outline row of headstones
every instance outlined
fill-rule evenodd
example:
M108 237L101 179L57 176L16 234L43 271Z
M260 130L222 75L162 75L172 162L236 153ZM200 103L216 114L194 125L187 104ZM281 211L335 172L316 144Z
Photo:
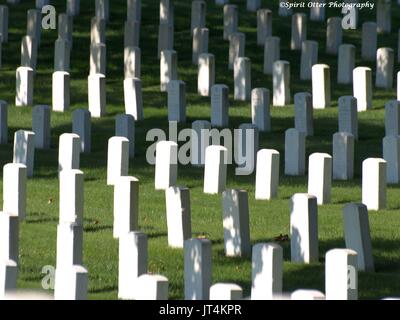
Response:
M345 53L340 61L338 76L340 82L353 83L353 94L357 99L360 111L372 108L372 70L367 67L354 67L354 61L348 53L352 51L353 46L343 45ZM177 52L172 50L161 51L160 70L161 91L168 91L171 95L169 102L173 104L175 110L172 114L182 114L176 121L185 121L184 113L186 101L185 96L185 82L178 80ZM198 93L203 96L212 96L221 104L223 98L227 99L227 92L228 88L224 85L215 85L215 60L213 54L199 54L198 83ZM331 82L330 67L325 64L314 64L307 58L306 65L310 67L309 71L312 81L313 105L315 109L323 109L331 106ZM291 103L290 74L290 62L282 60L273 61L273 106L285 106ZM251 62L249 58L240 57L235 59L234 68L234 99L241 101L251 100ZM381 48L377 50L376 87L385 88L392 88L394 81L394 68L393 51L389 48ZM398 96L400 96L400 81L398 81ZM309 52L308 58L312 58L313 54ZM400 72L396 75L400 80ZM215 96L213 96L213 87L214 89Z
M358 137L357 103L355 97L341 97L339 101L339 132L333 136L333 153L334 157L333 174L334 179L353 179L354 157L354 144ZM288 129L285 134L285 174L294 175L303 175L305 171L305 146L306 136L313 135L314 128L310 93L300 93L296 95L295 112L295 129ZM32 113L32 132L19 131L15 134L14 145L14 158L28 167L29 176L33 175L34 149L46 149L50 148L51 126L51 119L50 106L36 106ZM399 173L396 169L399 161L397 142L396 138L400 132L400 104L397 100L386 103L386 114L385 118L386 136L383 142L383 154L388 163L388 171L387 178L390 183L399 183ZM90 152L91 138L91 131L90 112L78 108L73 115L73 132L80 136L82 145L80 149L84 152ZM135 121L131 115L118 115L116 119L116 136L126 137L129 142L128 155L133 158L135 153L134 144ZM0 107L0 120L1 143L8 143L8 130L7 117L8 111L6 102L1 102ZM202 130L211 130L211 124L206 121L195 121L192 125L192 129L200 134L196 139L202 139ZM245 131L249 129L254 131L254 149L258 151L259 129L256 124L243 124L238 129ZM204 154L207 143L197 143L200 148L199 154ZM245 145L243 150L247 150Z
M81 266L80 242L79 232L82 232L83 196L83 173L75 169L60 167L60 224L58 228L58 252L64 252L57 260L57 270L68 271L68 281L59 281L59 285L61 297L66 297L73 292L75 297L85 292L83 284L87 284L87 273ZM292 239L292 260L299 262L312 262L318 255L316 250L317 228L316 215L318 198L310 195L295 195L292 199L291 229ZM223 194L224 212L224 238L226 254L230 256L244 256L249 254L249 246L250 242L247 192L239 190L225 190ZM128 233L137 226L138 214L138 179L127 177L121 177L124 173L120 171L113 176L113 180L108 181L108 185L115 185L114 202L114 236L117 237ZM190 202L188 189L170 187L166 192L168 228L168 238L170 245L177 247L178 243L169 240L177 237L176 233L182 233L179 246L192 233L186 231L190 223ZM4 206L3 211L21 218L25 217L26 195L26 166L19 164L9 164L4 169ZM350 223L363 225L356 228L361 234L354 234L354 224L346 228L347 232L346 241L357 247L357 251L365 261L359 262L359 268L371 268L371 262L370 249L369 232L368 221L366 211L366 206L356 206L349 215ZM156 189L167 188L166 182L171 185L171 178L176 172L176 168L166 168L166 161L157 161L156 166ZM170 142L160 142L157 151L158 159L164 159L168 151L170 160L172 147L177 147ZM211 154L218 150L220 158L225 151L222 147L214 146L207 150L206 160L216 160ZM324 171L329 165L325 158L320 157L324 163L314 161L313 165ZM113 137L109 142L114 141L124 145L125 153L128 146L126 138ZM78 142L74 151L75 155L79 153L79 139L71 135L70 139ZM111 147L108 152L118 159L117 152ZM370 161L372 166L366 167L366 172L373 170L374 163ZM163 179L159 169L168 170ZM368 187L378 182L372 180L368 182ZM383 172L369 174L375 178ZM207 171L207 164L205 176L209 178ZM10 258L15 258L15 251L14 255L10 254ZM212 162L216 174L215 162ZM357 218L353 210L358 212ZM10 248L15 248L14 242ZM218 187L222 191L221 183ZM71 290L65 290L64 286Z

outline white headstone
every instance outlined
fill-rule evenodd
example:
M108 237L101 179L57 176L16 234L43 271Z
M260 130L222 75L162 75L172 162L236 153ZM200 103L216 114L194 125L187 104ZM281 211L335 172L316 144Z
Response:
M115 121L115 136L124 137L128 139L129 141L129 156L131 159L135 157L135 119L132 115L124 114L120 114L116 116Z
M165 190L172 186L176 185L178 169L178 146L176 142L170 141L159 141L156 146L156 153L155 176L155 190Z
M331 106L331 89L330 70L330 66L323 64L317 64L312 67L312 86L313 108L316 109L323 109L327 108Z
M170 50L165 50L161 52L160 67L160 90L163 91L167 91L167 87L168 83L172 80L178 80L177 65L177 60L178 60L176 51Z
M394 50L390 48L379 48L377 51L376 77L376 81L375 86L379 88L391 89L393 87L394 69Z
M282 247L274 243L261 243L253 246L252 257L252 279L251 300L273 300L275 295L280 295L282 292L283 264L283 251Z
M70 103L70 74L67 72L61 71L57 71L53 73L52 80L52 101L53 111L63 112L69 109Z
M377 0L376 18L377 26L377 31L380 33L390 33L391 31L391 21L392 17L391 2L390 0Z
M26 192L27 174L27 170L26 166L22 164L17 164L12 163L6 164L3 168L3 212L18 217L21 221L25 219L26 215Z
M241 101L246 101L250 100L251 96L251 60L246 57L235 58L234 65L234 99Z
M358 140L358 124L357 103L357 99L352 96L343 96L339 98L338 103L339 107L338 108L338 122L339 132L344 132L352 134L355 140Z
M308 194L315 196L319 205L330 203L331 199L332 172L332 158L329 154L321 153L315 153L309 156L308 184Z
M342 30L342 18L340 17L330 17L327 21L326 43L326 53L329 54L333 55L337 55L339 47L342 42L343 31Z
M377 43L378 38L377 35L377 24L374 22L365 22L362 26L362 41L361 52L362 59L369 61L373 61L376 59Z
M326 252L325 265L325 282L326 300L358 300L358 290L357 255L355 251L347 249L334 249Z
M92 43L90 49L90 75L97 74L101 74L106 75L107 52L106 45L103 43Z
M80 161L81 143L80 138L77 134L69 133L64 133L59 138L58 158L59 168L59 172L64 170L79 169L80 165Z
M243 290L239 285L227 283L218 283L211 286L210 291L210 300L217 300L221 301L221 300L225 301L234 300L242 300L243 296Z
M67 0L67 8L66 10L68 15L75 17L75 16L79 16L80 12L80 0Z
M263 88L257 88L252 90L251 95L252 117L252 121L253 125L257 126L258 130L262 132L267 132L271 131L271 127L270 104L270 90Z
M400 181L400 137L397 135L386 136L383 140L383 157L387 164L387 184L398 184Z
M277 197L278 193L279 179L280 169L279 171L280 163L280 155L278 151L274 150L267 149L263 149L257 152L257 166L256 177L255 196L257 200L269 200Z
M192 52L192 60L193 64L198 65L198 61L199 55L204 53L208 53L209 35L209 29L205 28L195 28L193 31Z
M205 159L204 182L204 193L211 194L217 194L221 193L225 190L227 174L227 162L228 152L227 148L220 146L213 145L207 147L205 153Z
M377 158L370 158L363 161L362 168L362 203L366 205L369 210L380 210L386 208L386 189L387 185L386 170L387 164L385 160Z
M91 44L95 44L106 43L106 21L97 17L93 17L91 20Z
M142 0L127 0L127 20L139 21L140 23L141 19L141 6Z
M125 113L133 116L136 121L143 120L144 116L143 112L142 89L141 80L137 78L126 78L124 81L124 93Z
M19 67L16 71L16 94L15 105L18 107L24 106L28 106L33 104L34 79L34 72L32 68L28 67Z
M297 13L292 15L291 44L291 49L294 50L301 50L302 46L302 42L306 40L307 38L307 15L303 13Z
M318 58L318 42L316 41L308 40L302 42L301 60L300 69L300 79L303 80L311 80L312 78L312 69L313 65L317 64Z
M176 121L179 123L186 123L186 85L184 81L178 80L172 80L167 84L168 100L168 121Z
M95 9L96 17L108 21L110 16L109 4L109 0L95 0Z
M315 2L314 0L314 5L310 7L310 20L313 21L321 22L325 21L326 1L324 0L316 0Z
M80 137L81 145L81 152L86 153L91 153L91 116L89 111L84 109L78 109L73 112L72 128L72 132Z
M385 135L388 136L399 136L400 134L400 101L395 100L391 100L385 104Z
M159 275L152 275L146 274L140 276L136 282L136 286L141 289L137 290L136 296L136 300L168 300L169 283L167 278L163 276Z
M211 129L211 124L209 121L201 120L197 120L192 123L191 149L192 150L191 155L191 164L194 166L200 167L204 166L205 162L205 158L206 148L210 145L209 136L209 132Z
M73 224L74 223L81 226L83 225L84 197L84 175L82 171L78 170L73 170L65 169L60 172L59 179L59 185L60 189L59 194L59 224L69 223Z
M333 143L332 147L333 151L333 179L338 180L349 180L353 179L354 175L354 137L351 133L343 132L338 132L333 135Z
M223 40L228 40L230 35L235 32L237 32L238 26L238 6L233 4L226 4L223 9L224 25Z
M316 290L304 289L300 289L295 291L291 294L291 300L302 300L300 301L309 300L325 300L325 295L321 292Z
M373 272L374 270L374 263L372 253L372 249L370 231L368 213L367 207L362 204L350 203L345 206L343 210L344 228L344 232L347 250L348 248L357 252L358 270L362 271Z
M140 276L147 273L148 255L148 240L146 234L139 232L127 232L120 235L119 242L119 257L118 280L118 299L133 300L136 296L136 292L137 292L143 289L137 286L137 281Z
M125 47L124 52L124 77L125 79L130 78L141 78L141 49L137 47L133 47L132 46L128 47Z
M251 251L249 220L249 216L248 195L246 191L242 190L227 189L222 195L223 203L223 216L224 240L225 254L229 257L245 257L250 255Z
M221 84L214 84L211 89L211 125L217 127L227 127L229 124L229 90L228 86Z
M313 113L312 98L311 94L307 92L302 92L295 94L294 98L295 118L295 129L300 132L304 133L306 137L314 135Z
M13 163L19 163L25 165L27 168L27 177L32 177L33 175L34 164L35 148L35 142L34 140L35 132L20 130L15 132L14 137L13 159Z
M268 36L265 40L264 47L264 74L271 75L273 74L274 63L279 60L280 60L280 39L281 38L277 37Z
M138 222L139 218L139 180L134 177L124 176L116 180L114 187L114 213L113 234L114 238L119 238L119 239L128 234L139 229Z
M88 76L88 99L89 109L92 118L100 118L105 115L106 111L106 77L101 74L93 74Z
M194 29L197 28L204 28L206 24L206 2L202 0L193 0L191 6L191 33L193 34Z
M266 38L272 36L272 11L268 9L259 9L257 12L257 44L260 46L264 46Z
M367 110L372 108L372 72L370 68L366 67L358 67L353 70L353 95L357 100L357 106L358 112Z
M35 149L49 149L51 142L51 113L50 106L44 105L37 105L32 110L32 130L35 134L34 138L35 142Z
M290 229L291 241L291 261L299 263L309 263L318 261L318 210L317 199L315 196L306 194L294 194L291 199Z
M191 218L190 195L190 190L186 187L177 187L173 186L166 189L165 193L166 203L166 210L168 233L168 245L173 248L184 248L184 241L192 237Z
M356 47L351 44L342 44L339 46L338 63L338 67L337 82L340 84L351 84L353 81L353 70L355 66Z
M245 57L245 48L246 38L244 33L238 32L234 32L236 33L232 33L229 37L229 63L228 67L230 71L234 69L234 64L236 59L241 57Z
M301 132L295 129L288 129L285 133L285 175L294 176L299 176L304 175L305 171L305 152L306 136L304 132Z
M174 26L170 24L167 22L163 23L160 23L159 27L158 38L158 56L160 59L162 51L171 50L172 52L174 45Z
M124 47L139 47L140 45L140 21L129 20L125 22L124 37Z
M111 137L108 142L108 149L107 172L107 185L114 185L119 181L120 177L128 176L129 164L129 140L123 137Z
M207 54L200 54L198 61L198 94L202 96L209 96L211 93L211 89L215 82L215 58L213 54Z
M55 300L87 300L88 280L88 272L86 268L80 265L74 265L61 269L57 268L56 272L56 276L54 296Z
M70 59L71 49L70 45L68 41L63 39L57 39L55 42L54 64L54 71L61 71L70 72Z
M208 300L210 296L210 289L212 282L212 258L211 241L207 239L198 239L195 238L184 241L184 288L185 300Z
M287 61L279 60L274 62L273 67L273 106L285 106L289 104L291 99L290 84L290 63Z

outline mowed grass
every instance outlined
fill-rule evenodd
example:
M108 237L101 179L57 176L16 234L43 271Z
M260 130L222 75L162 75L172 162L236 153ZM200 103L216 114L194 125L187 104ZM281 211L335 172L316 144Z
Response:
M113 188L106 186L107 140L114 135L114 115L124 112L123 95L123 32L126 16L125 1L111 1L111 19L107 29L107 116L92 122L92 153L81 155L81 168L85 174L84 247L84 263L89 272L89 298L94 299L116 299L118 282L118 242L112 238L113 208ZM42 266L56 264L56 231L58 220L58 181L57 176L58 138L62 133L71 132L71 112L78 108L87 108L87 78L89 71L90 19L94 14L94 1L81 1L81 15L74 20L74 39L71 61L71 109L64 114L52 113L52 150L35 152L35 177L28 182L27 220L20 225L20 274L18 284L20 288L41 288ZM157 58L157 39L159 12L159 0L144 0L142 4L142 24L141 33L143 98L145 119L136 124L136 158L130 162L130 174L140 179L140 229L149 235L149 272L166 275L170 282L170 299L183 299L183 251L168 248L164 192L154 191L154 168L146 163L146 149L152 142L145 142L146 132L152 128L168 129L166 102L167 96L159 91L159 62ZM373 110L359 114L360 139L356 144L355 166L356 178L351 182L333 182L332 204L319 207L319 241L320 262L310 265L299 265L290 263L290 244L282 243L284 250L284 291L288 292L299 288L313 288L324 291L324 258L327 251L334 248L344 248L342 209L347 202L361 202L361 163L367 157L382 157L381 145L384 134L384 103L397 97L394 90L374 90ZM190 187L193 236L205 236L213 241L213 282L232 282L240 284L249 295L251 283L251 259L234 259L224 257L221 196L203 195L203 170L189 166L180 166L178 184ZM388 205L386 210L370 213L371 234L376 273L359 273L360 298L373 299L400 294L400 191L397 185L388 187ZM273 241L276 236L289 233L289 199L294 193L307 192L307 177L292 178L281 175L279 199L271 201L254 201L254 176L235 176L232 166L229 170L228 188L243 188L249 193L251 239L253 244ZM15 93L15 71L20 63L20 40L26 32L26 11L34 6L34 1L26 1L16 6L10 6L10 42L3 45L3 66L0 72L0 99L9 102L9 143L0 147L0 166L12 161L13 134L17 129L31 129L31 108L18 108L14 107ZM190 1L175 0L175 48L178 53L179 77L187 83L188 124L197 119L210 119L210 100L197 96L197 67L191 64ZM327 110L315 111L315 136L307 140L307 155L316 152L332 152L332 136L337 130L337 100L340 96L352 94L352 86L336 85L337 58L325 54L325 24L308 22L308 38L319 41L319 62L329 64L331 68L333 107ZM222 40L223 24L222 7L216 7L213 1L207 1L207 26L210 30L209 52L216 55L216 82L230 86L230 124L233 129L246 122L251 122L250 103L233 102L233 72L228 71L228 42ZM245 12L245 1L229 1L239 5L239 30L246 33L246 55L252 59L252 86L272 89L272 78L263 74L263 48L256 45L256 14ZM300 53L289 50L291 18L279 18L277 1L263 1L263 5L274 11L273 34L281 38L281 58L291 62L291 94L311 90L311 82L299 80ZM35 84L34 104L51 104L51 78L53 70L54 41L58 38L56 30L43 30ZM284 108L272 108L272 132L261 134L260 148L275 148L281 152L281 168L283 168L284 131L294 126L294 109L292 105ZM344 32L344 42L357 45L357 66L371 66L375 73L375 65L360 60L361 28ZM379 46L397 47L397 32L379 37ZM392 25L394 31L400 27L400 8L393 3ZM363 10L360 14L360 21L374 21L375 11ZM65 1L53 0L58 13L65 12ZM339 15L339 10L328 10L328 16Z

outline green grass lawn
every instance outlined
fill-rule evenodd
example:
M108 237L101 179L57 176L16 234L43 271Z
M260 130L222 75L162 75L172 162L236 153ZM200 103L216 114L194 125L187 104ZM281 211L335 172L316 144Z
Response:
M125 1L110 1L111 19L107 29L107 116L92 122L92 154L81 156L81 169L85 173L84 262L89 272L89 298L94 299L117 299L118 243L112 236L113 208L113 188L106 186L107 140L114 135L114 119L116 114L124 112L123 95L123 33L126 16ZM58 182L57 175L58 137L63 133L72 131L71 112L77 108L87 108L87 78L89 71L90 19L94 14L94 1L81 1L81 15L74 20L74 40L71 58L71 110L63 114L52 113L52 149L48 151L36 151L34 179L28 181L27 219L20 227L20 274L18 284L19 288L41 288L41 268L46 265L56 265L56 231L58 220ZM140 179L140 229L149 235L149 272L164 274L170 280L170 299L183 299L183 251L168 248L164 192L154 191L154 168L146 163L146 132L152 128L168 128L166 103L167 95L159 92L159 62L157 58L157 39L159 12L159 0L143 0L141 38L143 99L145 120L136 124L136 159L130 162L130 174ZM324 256L329 249L344 247L342 208L347 202L361 202L361 163L367 157L382 157L382 139L384 135L384 103L397 97L394 90L374 90L373 110L359 114L359 140L356 144L355 157L355 180L347 182L333 182L332 204L319 207L319 227L320 263L308 265L299 265L290 263L290 244L284 242L284 292L302 288L312 288L324 291ZM190 187L193 237L204 235L213 241L213 282L233 282L243 286L246 295L250 293L251 277L251 259L226 258L224 254L221 197L202 194L203 169L180 166L178 184ZM359 295L363 300L400 295L400 191L397 185L388 187L388 206L386 210L370 213L373 253L376 266L376 273L359 273ZM279 198L273 201L255 201L255 176L235 176L233 168L229 168L228 187L246 189L249 193L251 243L270 242L280 234L289 234L289 199L294 193L307 192L307 179L281 176ZM31 129L31 108L15 108L15 71L20 63L20 41L26 31L26 10L34 7L34 1L25 1L17 6L10 6L10 32L9 43L3 45L3 66L0 72L0 99L9 102L9 143L0 147L0 166L12 162L13 133L18 129ZM175 49L178 53L179 78L187 83L188 127L196 119L210 119L210 100L197 95L197 67L191 64L190 0L175 0ZM336 85L337 58L325 54L325 25L308 21L308 39L319 41L319 62L329 64L331 68L333 107L328 110L315 110L315 136L307 140L307 155L316 152L332 152L332 135L338 130L337 117L337 100L340 96L352 94L352 86ZM217 8L211 0L207 4L207 26L210 30L209 52L214 54L216 59L216 83L224 83L230 87L230 128L236 128L242 123L251 122L250 103L233 102L233 72L228 71L228 42L222 40L223 26L222 6ZM256 45L256 14L245 12L245 0L229 2L239 4L239 30L246 33L246 55L252 59L252 86L272 89L272 78L263 74L263 48ZM291 62L291 94L303 91L311 91L311 82L299 80L300 53L289 50L291 18L278 17L278 1L263 1L263 4L274 11L273 35L281 37L281 58ZM56 30L43 30L35 85L34 104L51 104L51 81ZM260 136L260 148L276 148L283 156L285 130L294 126L294 109L293 105L283 108L272 108L272 132ZM379 36L378 46L397 48L397 31L400 27L400 7L393 3L392 34ZM357 45L357 66L376 66L361 60L361 28L344 32L344 42ZM364 10L359 14L362 22L375 20L375 11ZM65 0L53 0L59 14L65 11ZM338 15L339 11L328 10L328 16ZM396 63L396 73L400 69Z

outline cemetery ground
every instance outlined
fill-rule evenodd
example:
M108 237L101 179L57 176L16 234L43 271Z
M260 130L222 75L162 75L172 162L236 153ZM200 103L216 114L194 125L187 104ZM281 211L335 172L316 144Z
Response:
M124 112L123 75L123 41L126 1L112 1L111 18L107 28L107 116L100 119L92 119L92 154L81 154L81 170L85 173L84 234L84 261L89 273L89 299L116 299L118 280L118 241L112 238L113 208L113 188L106 185L107 140L114 135L115 115ZM78 108L87 108L87 77L89 73L90 33L90 20L94 13L94 1L81 1L81 15L74 19L74 39L71 57L71 109L64 114L52 112L52 149L47 151L35 150L34 178L27 181L27 220L20 225L20 274L18 280L18 288L41 288L42 267L56 263L56 234L58 218L58 139L61 134L72 131L72 111ZM142 0L142 21L141 34L143 103L145 120L136 123L136 158L130 161L129 174L140 179L139 229L149 235L149 272L165 275L170 281L170 299L183 299L183 249L168 249L164 191L154 189L154 167L147 164L145 154L150 142L145 141L147 131L153 128L160 128L168 132L167 109L167 93L160 93L159 64L157 49L159 0ZM355 179L347 182L333 181L332 204L318 207L319 263L308 265L290 263L290 241L282 242L284 257L283 291L288 292L300 288L311 288L324 291L324 265L325 253L332 248L345 248L342 207L349 202L361 202L361 167L363 159L382 156L382 139L384 135L384 103L395 98L395 89L387 91L374 89L373 109L359 114L359 140L355 145ZM249 191L250 227L252 244L275 241L276 236L289 234L289 199L294 193L307 192L307 177L288 177L283 175L284 133L286 129L294 127L294 104L287 107L271 107L272 133L260 133L260 148L277 149L281 154L281 173L278 199L270 201L255 201L255 176L235 176L234 167L230 165L227 184L228 188L240 188ZM251 260L224 257L221 195L203 195L203 169L179 165L178 185L190 187L193 237L204 236L212 241L213 282L232 282L243 286L245 296L249 296L251 281ZM359 272L359 295L361 299L374 299L398 295L400 291L400 185L388 186L388 209L369 213L373 251L376 273ZM26 1L16 6L10 6L10 41L3 45L3 66L0 72L0 97L9 103L9 139L7 145L0 146L0 166L12 162L12 134L19 129L31 129L31 107L14 107L15 93L15 71L20 63L20 45L26 29L26 11L34 6L34 1ZM195 120L210 118L210 99L197 95L197 66L192 64L192 42L190 32L191 1L175 0L175 49L178 53L179 79L187 83L187 128ZM336 84L337 57L325 55L326 24L308 20L308 39L319 41L319 62L331 66L332 95L333 107L325 110L314 110L315 136L307 138L306 150L307 156L315 152L332 153L332 135L338 131L337 98L352 94L352 86ZM252 122L250 102L233 102L233 71L228 71L228 57L229 43L222 40L223 26L222 7L216 6L213 1L207 1L207 26L210 30L209 52L214 54L216 59L216 83L228 84L230 91L230 129L236 128L242 123ZM281 58L290 61L292 102L296 92L311 92L311 81L300 81L300 51L290 51L291 17L278 17L278 1L264 1L262 6L273 10L273 35L281 37ZM263 62L264 48L257 46L256 14L245 11L245 1L229 1L239 5L239 31L246 33L246 56L252 59L252 88L263 87L272 90L272 77L263 74ZM39 51L34 93L34 104L51 104L51 80L53 69L54 42L57 36L57 30L42 30L42 43ZM360 60L361 26L356 30L345 30L343 42L356 45L357 55L356 66L370 66L375 74L375 65ZM395 47L398 33L394 31L389 35L378 36L378 47ZM400 7L393 4L393 31L400 29ZM359 23L375 20L376 11L362 10ZM65 1L53 0L58 13L65 12ZM338 10L327 10L327 16L340 15ZM396 63L395 72L400 70Z

